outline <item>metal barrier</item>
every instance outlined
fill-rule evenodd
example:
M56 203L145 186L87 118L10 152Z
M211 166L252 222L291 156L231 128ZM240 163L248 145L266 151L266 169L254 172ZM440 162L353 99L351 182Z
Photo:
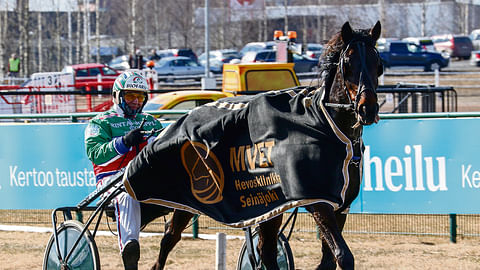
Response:
M480 237L480 229L478 225L480 221L480 215L459 215L453 214L455 219L452 221L452 215L426 214L349 214L344 229L344 234L371 234L394 235L410 235L425 236L448 237L452 243L464 238L476 238ZM51 227L51 210L40 210L32 209L30 210L0 210L0 224L5 225L23 225L43 227ZM198 220L198 233L224 232L230 235L244 235L241 229L229 227L218 222L206 216L200 216ZM295 225L295 232L316 233L317 229L315 222L309 213L299 213ZM144 232L163 232L166 221L171 218L171 214L164 217L156 219L145 228ZM107 218L102 220L99 228L102 230L108 230ZM190 226L185 232L194 234L193 226ZM455 229L454 233L450 230Z
M64 113L87 112L94 112L105 111L113 105L110 91L100 91L91 89L99 85L98 83L83 83L78 85L82 90L66 91L60 91L56 89L39 91L25 90L18 91L14 90L0 91L0 114L19 113L46 113L59 112ZM436 87L431 85L419 84L397 84L395 85L380 85L377 90L379 96L380 108L382 113L452 112L457 111L457 93L453 87ZM153 94L175 91L173 88L169 90L151 90L150 93ZM260 91L249 91L251 95ZM99 84L106 86L109 84L105 82ZM181 89L184 90L200 90L198 89ZM240 94L248 94L246 91ZM219 89L209 89L212 90L221 90Z
M395 85L380 85L377 90L377 94L383 94L383 100L380 101L380 106L381 112L398 113L438 112L453 112L457 111L457 93L453 87L436 87L432 85L416 84L397 84ZM382 111L383 106L385 106L383 109L388 109L388 111ZM389 102L391 106L388 108Z
M11 96L19 97L23 95L19 102L10 104L14 108L5 112L0 101L0 120L9 121L43 121L47 120L75 122L81 121L92 117L98 113L93 111L104 111L107 103L111 106L111 95L109 91L41 91L37 92L21 91L0 91L0 99ZM399 84L392 86L380 86L378 89L379 97L382 108L386 108L387 99L387 95L391 95L390 98L394 104L389 111L381 111L380 118L410 118L419 117L423 118L442 117L465 117L478 116L477 113L447 113L457 111L457 95L453 87L435 87L424 85L410 85ZM37 106L33 107L34 111L26 111L21 109L26 99L31 99L36 101L47 100L50 95L71 95L76 96L76 112L66 113L42 113L42 108L37 102ZM167 114L183 114L187 112L186 110L164 110L149 112L154 115ZM173 90L151 90L152 94L169 92ZM424 112L437 112L435 111L445 112L441 113L429 114ZM34 98L34 96L44 96L44 99ZM407 114L407 112L418 112L415 114ZM102 106L103 110L99 109Z
M0 114L33 114L38 113L45 114L58 112L63 113L94 112L104 111L110 108L113 104L112 98L110 90L106 90L100 91L91 89L92 87L100 85L108 86L108 82L97 84L87 83L77 84L85 89L65 91L60 91L51 86L52 90L37 91L33 91L34 87L28 90L23 89L19 91L13 90L0 91ZM150 90L150 94L164 93L173 91L175 90Z
M99 112L89 112L87 113L53 114L0 114L0 120L9 120L18 122L19 121L25 122L27 123L33 120L40 120L42 121L56 119L54 120L59 120L67 122L79 122L86 121L91 118L95 117ZM147 111L145 112L156 116L167 114L174 115L182 115L189 112L189 110L160 110L156 111Z

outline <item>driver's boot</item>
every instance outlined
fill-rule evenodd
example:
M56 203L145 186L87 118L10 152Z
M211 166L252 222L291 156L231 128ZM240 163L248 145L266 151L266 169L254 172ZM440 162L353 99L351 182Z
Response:
M122 252L122 258L125 270L138 270L138 263L140 256L140 246L138 241L134 239L128 241L124 248Z

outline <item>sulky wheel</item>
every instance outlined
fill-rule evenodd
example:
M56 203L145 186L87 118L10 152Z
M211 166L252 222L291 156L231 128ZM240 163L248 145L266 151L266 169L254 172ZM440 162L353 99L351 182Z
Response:
M52 234L47 246L44 257L43 266L43 270L95 270L100 270L100 263L98 250L92 236L88 229L82 234L84 227L83 223L73 220L68 220L61 224L57 230L58 240L58 248L61 256L58 256L57 247L54 234ZM67 259L66 263L64 262L78 238L80 240Z
M277 257L277 262L280 270L295 270L293 256L292 251L285 236L284 237L283 233L279 235L277 244L277 248L278 252ZM248 243L244 242L241 249L238 260L237 265L237 270L253 270L248 257L247 244ZM255 253L255 257L258 264L260 261L259 255L256 248L258 242L259 235L256 229L252 236ZM262 269L266 269L263 266Z

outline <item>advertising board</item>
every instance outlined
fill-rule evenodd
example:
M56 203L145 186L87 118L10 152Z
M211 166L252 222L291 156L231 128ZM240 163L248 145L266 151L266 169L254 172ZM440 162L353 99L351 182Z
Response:
M475 134L480 133L480 118L445 118L443 119L402 119L382 120L376 125L365 127L364 134L365 151L363 161L363 178L361 190L357 200L352 204L351 213L390 213L479 214L477 204L480 191L480 159L477 152L480 146ZM85 123L71 124L0 124L0 140L4 142L0 148L0 204L2 209L51 209L61 206L74 206L95 188L95 179L91 163L86 157L83 140Z

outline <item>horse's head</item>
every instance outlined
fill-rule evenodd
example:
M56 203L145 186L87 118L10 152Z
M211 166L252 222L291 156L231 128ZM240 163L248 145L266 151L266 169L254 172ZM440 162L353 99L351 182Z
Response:
M356 115L357 125L369 125L378 121L378 112L379 108L376 90L378 86L378 77L383 73L383 68L381 60L375 45L381 33L381 25L378 21L373 28L364 30L353 30L347 21L342 27L341 32L333 39L328 43L337 50L333 53L336 64L335 76L332 80L330 86L337 89L330 89L331 94L336 90L338 90L336 102L343 103L348 102L347 107L353 109Z

